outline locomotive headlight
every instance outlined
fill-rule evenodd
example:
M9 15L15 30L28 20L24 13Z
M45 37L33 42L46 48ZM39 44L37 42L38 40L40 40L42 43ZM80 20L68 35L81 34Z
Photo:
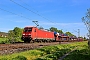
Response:
M23 35L25 35L24 33Z

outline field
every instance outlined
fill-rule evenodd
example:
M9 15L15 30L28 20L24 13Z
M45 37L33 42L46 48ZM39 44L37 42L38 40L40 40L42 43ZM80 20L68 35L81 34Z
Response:
M25 51L26 52L17 53L9 55L5 55L1 56L0 57L1 60L57 60L58 59L67 53L73 50L74 48L75 50L74 51L70 53L67 57L64 58L64 60L90 60L90 56L89 58L90 54L90 50L88 48L87 42L74 42L76 43L66 44L62 44L51 46L45 46L45 47L33 50Z
M0 38L0 43L4 43L8 42L8 39L6 38Z
M8 39L8 38L0 38L0 44L9 44L13 41ZM17 42L24 42L22 40L18 40Z

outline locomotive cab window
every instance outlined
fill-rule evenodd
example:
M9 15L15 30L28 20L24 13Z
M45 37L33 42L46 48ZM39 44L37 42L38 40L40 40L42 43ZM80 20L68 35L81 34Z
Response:
M32 28L28 28L28 32L31 32L32 30Z
M32 28L26 28L25 27L24 32L31 32L32 30Z
M29 31L25 28L24 31L25 32Z

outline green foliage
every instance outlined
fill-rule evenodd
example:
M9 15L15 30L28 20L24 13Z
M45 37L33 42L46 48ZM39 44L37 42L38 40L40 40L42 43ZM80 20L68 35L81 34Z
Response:
M65 60L90 60L90 49L88 49L88 46L84 45L83 45L77 49L69 54L66 58L63 59Z
M63 31L61 30L56 29L58 28L52 27L51 26L50 31L55 31L59 33L63 33Z
M60 57L67 53L68 52L72 50L69 49L61 49L54 51L48 54L48 53L44 56L38 58L35 60L40 60L38 59L43 60L56 60ZM54 50L55 50L55 49L54 48Z
M0 44L4 44L9 43L9 42L8 38L0 38Z
M86 37L82 38L85 40L83 41L87 41Z
M66 32L65 34L69 35L70 36L75 36L70 32Z
M33 56L40 56L44 55L44 52L42 52L38 50L32 50L27 54L31 54Z
M48 47L44 47L37 50L39 50L45 52L47 54L49 54L59 50L60 49L56 46L52 46Z
M13 31L14 31L15 37L21 37L22 35L22 29L18 27L15 27Z
M59 31L57 32L62 34L64 32L61 30L57 30Z
M11 43L20 41L21 39L23 29L19 28L20 27L15 27L14 29L9 31L8 34L8 38Z
M27 58L23 56L18 56L14 58L11 59L14 60L27 60Z
M50 31L54 31L58 32L57 28L53 27L52 28L51 26Z
M14 37L15 35L13 30L10 30L8 33L8 38L10 42L13 42L15 40Z
M7 60L7 58L3 58L1 59L0 60Z
M52 58L47 58L44 57L40 58L35 59L37 60L52 60Z

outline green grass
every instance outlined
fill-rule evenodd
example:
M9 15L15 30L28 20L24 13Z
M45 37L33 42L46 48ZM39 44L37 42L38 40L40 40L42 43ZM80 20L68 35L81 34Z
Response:
M0 43L2 41L6 41L8 39L6 38L0 38Z
M3 55L3 56L0 56L0 58L2 60L3 58L4 60L7 59L7 60L12 60L13 58L17 58L18 56L23 56L24 58L27 58L28 60L57 60L58 58L71 51L71 50L75 48L78 47L80 51L80 49L82 50L81 47L87 50L86 48L87 48L87 42L76 42L76 43L71 43L71 44L63 44L61 45L60 43L59 45L54 45L54 46L46 46L47 47L39 48L39 49L35 49L35 50L29 50L29 51L21 52L21 53L15 53L15 54L11 54L11 55ZM85 47L82 46L85 46ZM86 47L86 48L85 47ZM89 52L89 51L88 51ZM67 59L66 60L67 60ZM73 60L73 59L72 60Z
M7 38L0 38L0 44L10 44L11 42L12 41ZM20 39L19 38L17 42L24 42Z
M1 44L4 43L8 43L8 39L6 38L0 38L0 42Z
M86 44L84 45L83 45L71 53L65 58L63 59L66 60L90 60L90 47L89 49L87 44Z

